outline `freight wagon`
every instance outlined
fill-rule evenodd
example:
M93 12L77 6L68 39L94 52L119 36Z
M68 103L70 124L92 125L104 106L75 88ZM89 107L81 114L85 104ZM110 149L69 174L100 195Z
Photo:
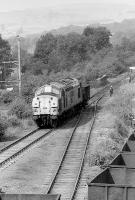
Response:
M35 96L33 99L32 103L33 113L33 117L39 127L46 126L56 127L57 125L62 123L64 119L69 117L69 116L73 115L78 111L80 110L82 106L85 106L90 98L90 85L82 82L81 80L73 78L67 78L55 82L51 82L41 87L35 92Z
M107 168L98 175L89 183L88 184L88 200L135 200L135 135L133 134L132 134L124 145L122 149L122 151L111 163Z
M60 200L60 195L55 194L51 195L41 194L0 194L0 199L3 200Z

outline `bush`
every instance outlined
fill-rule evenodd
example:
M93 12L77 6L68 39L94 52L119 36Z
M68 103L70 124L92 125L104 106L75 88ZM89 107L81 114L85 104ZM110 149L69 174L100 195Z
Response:
M127 138L129 134L129 128L127 127L126 126L122 121L117 119L115 122L115 126L118 134L120 134L122 137L126 137Z
M36 126L36 125L32 118L29 118L21 120L23 129L28 129L34 126L35 128Z
M13 92L3 91L1 94L0 98L0 102L3 103L7 104L5 103L11 103L15 97L14 98L15 94Z
M43 75L36 76L28 74L27 75L25 74L22 78L22 95L27 103L31 103L32 101L32 97L33 99L36 88L39 88L37 87L41 86L45 84L44 78L47 76L41 76Z
M27 123L29 127L30 126L34 126L35 124L35 123L32 119L28 119Z
M101 138L97 143L95 146L95 148L93 150L94 153L92 154L91 159L90 161L91 165L106 165L110 163L111 161L116 155L119 151L119 145L111 139L107 138Z
M107 110L109 110L120 120L127 126L130 126L131 123L130 122L129 117L132 112L132 99L135 95L135 91L134 88L135 84L125 84L124 86L120 87L119 91L111 98L110 99L106 105L107 106L105 106Z
M0 117L0 136L2 136L6 133L5 132L9 125L8 121L6 117Z
M13 127L21 126L22 123L21 122L16 116L10 116L12 117L8 118L9 125Z
M125 140L124 139L120 133L118 132L117 127L115 124L114 130L111 131L109 135L112 140L121 146L123 145Z
M30 107L25 101L24 99L20 98L16 98L12 104L10 109L8 113L10 115L15 115L20 119L24 119L32 116L32 111Z

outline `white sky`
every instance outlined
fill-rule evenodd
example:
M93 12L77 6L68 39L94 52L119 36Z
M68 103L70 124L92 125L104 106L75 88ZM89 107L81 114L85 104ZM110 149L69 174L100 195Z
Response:
M135 0L0 0L0 12L3 11L19 10L23 10L27 8L38 8L51 6L62 5L62 6L68 4L72 5L72 3L83 3L81 4L90 3L98 3L103 4L101 3L110 4L122 4L135 5Z

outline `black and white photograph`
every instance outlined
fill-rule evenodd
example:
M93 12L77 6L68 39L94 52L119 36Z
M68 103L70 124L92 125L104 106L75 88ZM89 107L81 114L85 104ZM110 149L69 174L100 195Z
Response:
M135 0L0 0L0 200L135 200Z

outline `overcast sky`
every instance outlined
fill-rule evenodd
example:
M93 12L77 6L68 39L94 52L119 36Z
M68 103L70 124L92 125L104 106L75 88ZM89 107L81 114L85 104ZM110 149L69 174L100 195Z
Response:
M3 11L19 10L23 10L27 8L36 8L52 6L52 7L57 6L62 6L67 4L78 3L84 4L87 3L95 3L113 4L122 4L135 5L135 0L0 0L0 12Z
M31 34L44 31L58 28L62 26L75 25L80 25L84 26L95 23L101 23L103 24L115 22L119 22L125 19L135 19L135 0L0 0L0 33L7 36L7 37L18 34L19 31L25 34ZM26 10L22 12L8 12L10 11L14 11L17 10ZM31 11L25 9L36 9ZM43 8L42 10L37 8ZM7 13L1 13L5 11Z

